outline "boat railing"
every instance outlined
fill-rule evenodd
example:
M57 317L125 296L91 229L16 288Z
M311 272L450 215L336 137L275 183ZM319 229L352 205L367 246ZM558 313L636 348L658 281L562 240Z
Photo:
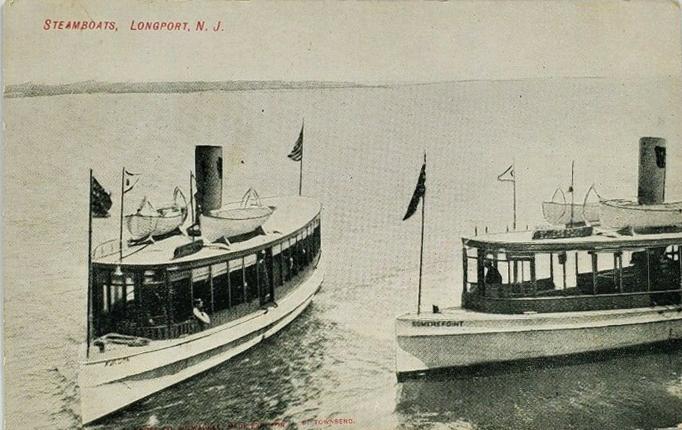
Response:
M92 259L100 259L119 254L120 245L118 239L111 239L100 244L95 247L92 252ZM130 246L129 241L123 241L122 256L124 259L129 256L141 251L152 243L151 242Z
M120 245L118 239L111 239L100 244L95 247L92 252L92 259L104 258L119 253Z
M682 289L678 287L674 289L658 291L642 291L621 293L599 294L595 295L589 294L570 294L565 290L554 290L567 294L563 295L544 295L520 297L489 297L474 293L467 293L463 295L463 304L465 308L481 312L507 314L519 314L531 312L541 313L552 312L569 312L612 309L622 309L646 307L656 305L679 304Z
M146 338L154 340L162 340L178 338L180 336L192 334L200 330L200 328L196 320L191 319L184 321L170 324L166 324L146 326L140 326L123 320L116 328L119 333Z

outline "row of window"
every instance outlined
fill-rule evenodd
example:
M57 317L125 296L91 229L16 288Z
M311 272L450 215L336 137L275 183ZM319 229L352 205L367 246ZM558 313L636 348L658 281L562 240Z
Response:
M134 333L136 327L152 327L179 323L192 319L192 309L200 298L205 312L215 315L228 314L230 309L246 303L262 304L277 300L278 292L306 270L319 254L321 243L319 217L295 236L278 242L270 248L248 255L200 268L172 270L150 270L131 272L113 273L109 270L95 270L93 308L95 324L95 334L99 336L112 331Z
M638 249L596 252L579 251L517 255L487 253L472 249L465 250L464 263L465 292L477 291L487 295L496 294L509 296L564 295L598 294L628 292L642 292L654 290L673 290L681 288L680 269L682 263L680 246L670 246L665 248Z

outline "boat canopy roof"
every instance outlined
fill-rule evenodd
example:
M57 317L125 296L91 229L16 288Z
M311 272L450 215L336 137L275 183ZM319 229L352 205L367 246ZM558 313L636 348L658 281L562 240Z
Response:
M266 198L262 199L263 205L272 206L276 208L273 214L262 226L266 235L257 235L247 240L231 243L227 249L219 244L212 244L208 243L199 251L193 254L178 258L173 258L174 252L177 247L191 243L193 238L182 235L177 235L152 243L142 244L125 248L123 262L119 261L118 250L103 257L95 256L92 266L102 268L114 268L119 265L123 270L130 269L156 269L161 268L180 269L200 267L251 254L271 246L276 242L296 234L302 229L306 228L321 212L321 204L316 200L304 197L293 196L289 197Z
M462 237L464 246L491 251L523 253L555 252L581 250L588 251L610 251L622 249L634 249L663 247L682 244L682 232L650 234L622 234L615 231L596 228L591 236L582 237L533 239L533 231L528 231L488 234L471 237Z

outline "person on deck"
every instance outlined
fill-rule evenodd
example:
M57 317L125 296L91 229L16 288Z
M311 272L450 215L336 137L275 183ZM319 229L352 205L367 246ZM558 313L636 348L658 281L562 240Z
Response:
M263 290L261 293L261 305L266 301L271 301L270 288L271 287L269 279L268 269L266 261L266 255L265 251L261 251L259 258L257 262L258 266L258 274L260 282L261 287Z
M502 282L502 277L500 273L495 266L491 260L485 259L484 266L486 270L484 279L484 283L487 291L484 291L484 293L493 294L497 293L499 290L498 288L486 288L492 286L499 286Z
M493 264L492 260L486 260L484 264L486 271L485 277L484 279L486 284L502 284L502 278L500 273L497 269Z
M200 299L195 299L194 303L193 314L195 318L198 322L201 330L205 329L210 325L211 321L209 316L204 310L203 305L203 301Z

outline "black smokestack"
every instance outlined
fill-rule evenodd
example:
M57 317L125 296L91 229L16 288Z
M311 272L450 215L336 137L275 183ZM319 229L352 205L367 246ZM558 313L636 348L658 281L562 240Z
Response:
M666 151L666 139L658 137L641 137L639 143L640 150L639 155L638 202L641 205L659 204L664 202L665 198Z
M197 189L197 201L199 213L207 214L211 210L220 208L222 205L222 168L223 170L222 146L218 146L198 145L195 150L195 165Z

